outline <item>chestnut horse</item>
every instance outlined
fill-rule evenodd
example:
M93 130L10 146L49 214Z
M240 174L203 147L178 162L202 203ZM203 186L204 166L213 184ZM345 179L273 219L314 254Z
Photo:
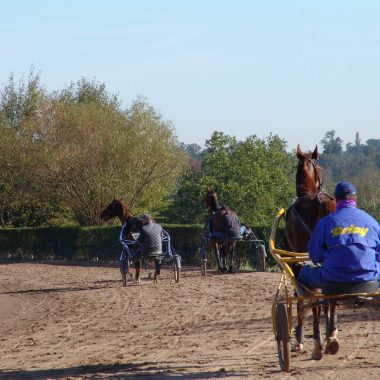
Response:
M335 199L326 192L323 187L323 171L318 162L318 150L316 146L313 152L308 151L303 152L298 143L296 152L298 163L296 174L296 192L297 198L288 210L286 216L285 235L286 245L288 250L294 252L306 252L308 242L317 223L322 217L336 210ZM321 307L317 306L312 308L314 317L313 327L314 349L312 355L312 359L321 359L322 355L322 341L319 327L320 321ZM303 351L303 313L297 313L298 320L298 324L296 328L296 338L297 342L294 349L298 351ZM295 276L297 276L302 266L296 264L292 266ZM296 309L302 310L303 302L299 301ZM325 309L326 319L329 311Z
M227 270L227 257L228 259L228 269L229 273L233 273L233 261L235 250L237 240L213 237L212 240L219 271L226 272ZM209 223L209 227L211 234L217 233L224 234L224 216L226 212L235 213L234 211L228 208L223 210L218 201L217 195L215 191L209 188L205 197L204 200L206 207L213 213Z
M123 203L121 199L115 199L100 213L100 220L107 221L113 218L117 217L122 224L123 234L123 239L134 240L132 234L132 233L139 232L139 228L142 226L142 222L132 213L128 206ZM120 270L122 275L124 287L126 284L126 280L125 276L127 272L131 277L132 275L129 270L128 260L130 259L128 256L127 252L123 252L126 254L126 262L121 262ZM141 258L137 258L134 263L136 272L135 273L135 279L136 283L140 283L140 278ZM157 268L154 275L154 280L157 281Z

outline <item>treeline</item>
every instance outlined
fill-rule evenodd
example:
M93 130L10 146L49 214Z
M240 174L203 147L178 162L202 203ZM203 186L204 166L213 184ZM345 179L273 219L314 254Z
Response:
M28 78L17 83L12 74L0 94L0 226L36 226L74 224L85 226L100 224L99 215L103 207L115 197L123 197L135 212L149 211L154 213L166 206L168 196L177 186L177 180L187 164L186 155L179 146L171 123L164 120L160 114L143 99L138 98L128 107L122 109L118 97L107 92L104 85L94 80L90 81L84 78L60 91L49 93L42 87L39 75L32 70Z
M265 139L260 139L255 136L248 137L245 141L237 141L235 137L228 136L220 132L214 132L210 139L206 141L205 148L201 153L196 149L197 155L192 157L200 159L199 169L190 170L182 176L180 184L165 214L167 218L176 223L190 223L195 221L201 223L206 220L206 213L203 198L208 187L212 187L217 193L219 201L236 210L242 222L255 226L270 225L274 215L280 207L285 207L291 203L295 192L295 171L297 162L294 154L286 152L286 141L277 136L271 135ZM189 147L194 150L194 144Z
M290 206L295 194L295 173L297 162L294 154L287 151L287 142L275 134L263 139L253 135L242 141L220 132L214 132L203 148L195 144L178 143L173 125L142 98L136 98L129 107L122 108L118 97L107 92L104 84L84 78L62 90L49 93L41 85L40 76L31 70L28 79L16 82L12 74L8 82L0 91L0 227L80 225L93 226L100 224L99 215L103 207L116 197L121 197L135 213L149 212L162 223L203 224L208 217L202 199L209 186L215 188L220 202L236 210L242 221L252 226L270 225L278 208ZM348 144L343 152L343 141L332 131L327 131L321 142L323 149L319 157L325 171L327 189L331 192L336 181L347 180L354 182L359 189L361 206L379 218L378 208L380 173L380 140L368 140L364 145L357 134L355 144ZM310 149L318 142L311 142Z
M341 181L349 181L354 183L358 191L358 202L360 206L380 221L380 139L370 139L363 143L360 138L360 134L356 133L355 139L354 143L347 143L343 150L343 140L333 130L327 132L321 142L323 149L323 153L320 158L321 163L325 169L328 184L334 184ZM331 192L334 189L330 188Z
M265 142L252 136L243 142L238 142L234 139L216 131L211 139L207 141L205 150L195 144L183 145L183 147L200 169L196 172L192 171L187 176L183 176L182 182L171 205L171 219L180 222L189 223L189 218L202 220L201 214L202 208L200 199L207 186L211 184L216 187L222 201L236 209L243 220L254 225L270 225L277 209L281 207L288 207L295 197L295 174L297 162L294 153L290 154L285 152L286 142L277 136L270 136ZM322 149L319 155L319 160L324 169L324 187L332 195L337 182L346 181L354 182L358 190L358 205L380 220L379 202L380 198L380 139L370 139L362 144L359 133L356 134L354 143L347 143L344 150L343 141L333 129L326 132L319 143ZM313 142L309 148L313 149L317 142Z

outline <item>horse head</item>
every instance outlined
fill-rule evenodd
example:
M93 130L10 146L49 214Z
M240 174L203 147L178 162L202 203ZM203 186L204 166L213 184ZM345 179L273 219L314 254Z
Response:
M107 221L111 219L116 217L119 218L123 224L126 220L134 217L133 213L131 212L127 206L123 203L121 199L115 199L101 212L100 216L100 220Z
M205 206L213 212L215 213L220 207L217 196L216 192L211 188L208 188L207 192L203 200L204 200Z
M309 151L303 152L298 144L296 152L298 161L296 176L296 191L297 199L289 208L287 214L285 230L287 248L294 252L303 252L307 251L307 245L311 235L318 221L324 216L334 211L336 207L335 199L323 190L323 170L317 161L318 157L318 150L316 146L313 152Z
M323 172L321 167L318 163L318 150L317 145L313 152L309 151L303 152L298 143L296 153L298 160L297 170L296 175L296 191L297 197L301 197L306 195L318 193L322 188L323 184Z

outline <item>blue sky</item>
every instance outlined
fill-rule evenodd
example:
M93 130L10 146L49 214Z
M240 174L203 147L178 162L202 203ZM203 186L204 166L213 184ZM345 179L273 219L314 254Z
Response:
M118 94L126 107L140 94L167 119L173 122L179 141L203 145L215 129L243 140L252 134L265 139L270 133L277 134L288 142L289 149L294 149L298 142L305 149L313 149L328 130L335 130L345 143L354 141L358 131L363 143L370 138L380 138L380 75L380 2L373 0L350 1L264 0L260 1L236 0L124 0L0 0L0 86L6 84L11 72L17 80L26 77L32 67L41 74L41 81L48 91L59 90L84 77L105 83L108 92Z

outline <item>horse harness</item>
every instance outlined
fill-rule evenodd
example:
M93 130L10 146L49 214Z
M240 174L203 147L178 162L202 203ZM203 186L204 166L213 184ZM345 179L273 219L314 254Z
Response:
M320 192L325 192L323 188L323 177L320 176L319 171L321 168L318 164L318 160L310 157L309 158L305 158L301 160L299 164L305 165L305 163L310 162L312 165L314 169L314 183L318 183L317 194ZM309 194L311 193L307 192L306 193L302 193L306 196L311 195ZM298 187L302 186L301 185L297 185L297 193L298 191ZM297 174L298 176L298 171Z
M287 220L289 216L289 212L293 214L296 219L308 234L310 238L311 236L313 231L312 231L302 218L296 207L297 200L298 201L306 200L310 200L309 206L313 205L312 204L311 202L315 200L320 204L322 203L322 196L327 196L331 201L335 198L332 196L323 189L322 188L313 196L315 197L311 197L312 194L308 193L305 195L300 197L296 197L293 202L289 209L287 214L286 216Z

